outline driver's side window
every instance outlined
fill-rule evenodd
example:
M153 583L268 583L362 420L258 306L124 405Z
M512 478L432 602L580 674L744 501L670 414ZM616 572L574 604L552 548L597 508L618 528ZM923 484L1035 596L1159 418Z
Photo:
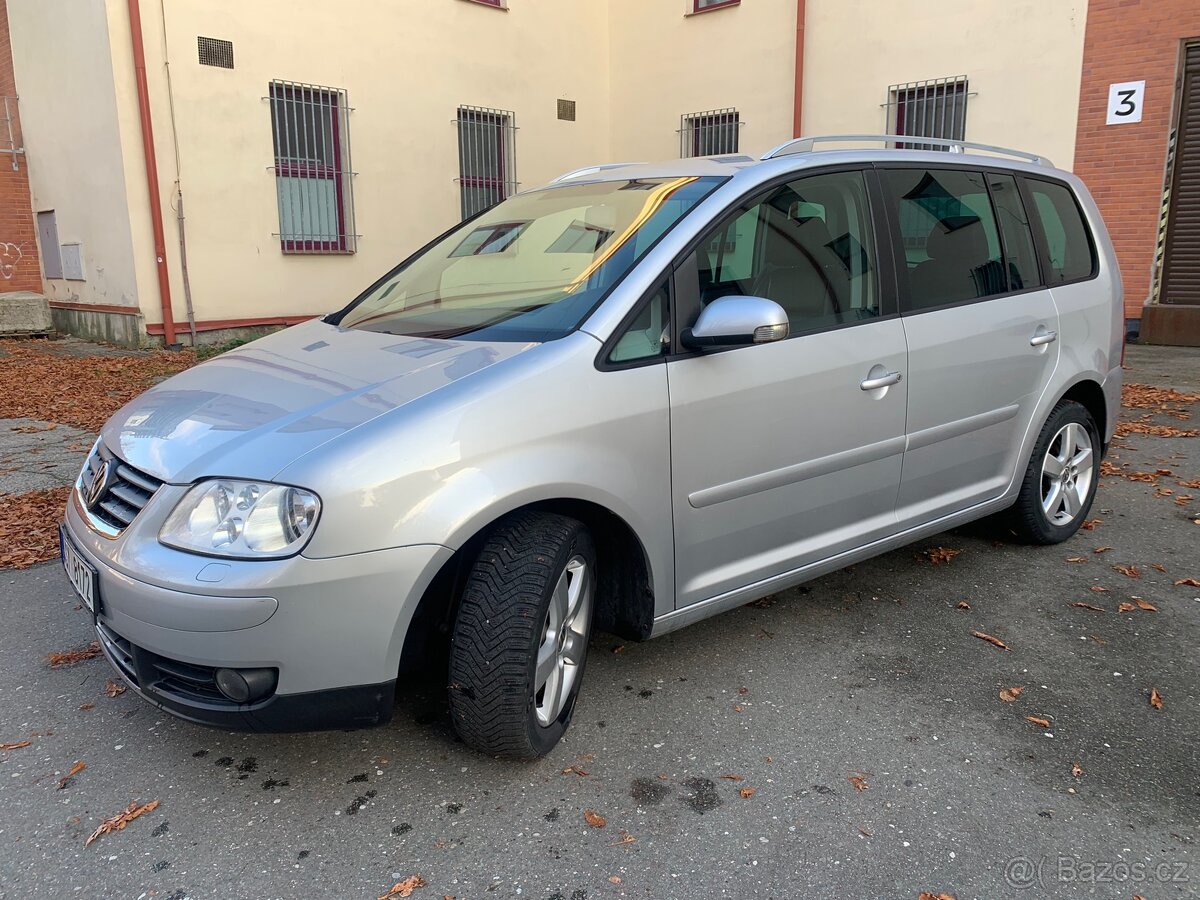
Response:
M728 217L696 253L701 304L705 305L722 296L738 294L765 297L779 303L787 313L792 335L876 317L880 311L879 291L865 175L859 170L808 176L778 188Z

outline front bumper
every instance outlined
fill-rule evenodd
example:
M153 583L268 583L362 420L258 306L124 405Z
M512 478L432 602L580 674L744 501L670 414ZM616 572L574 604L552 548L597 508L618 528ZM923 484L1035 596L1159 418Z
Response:
M422 545L326 559L295 558L257 561L216 560L164 547L157 542L155 522L137 520L115 540L91 530L72 501L67 510L65 527L74 546L99 573L99 606L94 627L104 655L136 692L160 708L191 721L239 730L297 731L382 724L391 717L397 671L407 629L423 592L452 551L438 545ZM225 698L216 688L213 674L218 667L275 669L279 675L273 691L258 702L238 704Z

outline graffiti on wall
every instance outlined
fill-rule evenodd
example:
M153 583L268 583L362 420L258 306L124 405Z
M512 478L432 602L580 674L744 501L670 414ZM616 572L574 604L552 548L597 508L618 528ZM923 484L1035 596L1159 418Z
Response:
M6 242L0 242L0 277L6 280L10 280L14 276L17 266L24 256L19 245Z

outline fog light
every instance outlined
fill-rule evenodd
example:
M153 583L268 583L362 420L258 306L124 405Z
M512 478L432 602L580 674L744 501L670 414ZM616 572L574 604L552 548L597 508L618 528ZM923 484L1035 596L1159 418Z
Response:
M241 669L221 668L216 670L214 676L217 687L226 698L237 703L253 702L266 696L274 689L277 675L275 669Z

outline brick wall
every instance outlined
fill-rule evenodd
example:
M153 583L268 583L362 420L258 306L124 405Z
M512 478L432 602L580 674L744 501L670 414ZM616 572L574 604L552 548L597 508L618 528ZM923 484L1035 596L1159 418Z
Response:
M1086 181L1100 206L1118 254L1124 280L1126 317L1139 318L1150 292L1163 188L1168 135L1175 98L1181 45L1184 39L1200 38L1200 0L1090 0L1088 11L1074 170ZM1147 83L1141 123L1106 126L1109 84L1143 80Z
M18 171L13 171L11 154L0 154L0 292L29 290L41 293L43 286L26 164L23 156L17 156ZM13 117L13 133L20 147L20 135L15 83L6 2L0 0L0 97L8 97L9 109ZM0 105L0 148L8 148L8 130L3 118L3 107Z

